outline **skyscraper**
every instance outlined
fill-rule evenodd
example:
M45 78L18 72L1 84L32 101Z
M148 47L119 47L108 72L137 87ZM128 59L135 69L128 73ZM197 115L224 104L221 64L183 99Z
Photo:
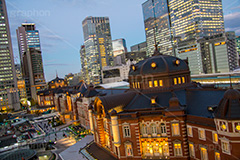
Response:
M38 30L35 29L35 24L33 23L22 23L22 26L17 28L17 35L19 50L21 65L22 70L22 74L26 84L26 87L27 97L36 100L37 98L36 92L42 89L46 86L44 75L41 50L39 34Z
M202 38L202 37L215 35L220 33L224 33L225 29L224 30L224 25L222 5L222 0L172 0L168 0L169 12L171 19L171 23L173 34L175 38L180 38L181 41L185 40Z
M155 44L157 44L160 52L165 54L172 55L172 45L171 30L171 26L169 14L169 10L167 0L149 0L142 4L144 20L146 38L147 48L147 55L150 56L154 53Z
M114 64L115 66L119 65L126 64L125 59L125 54L127 51L126 43L125 39L121 38L120 39L112 40L113 54L113 58Z
M113 66L113 62L112 55L113 57L112 46L111 32L110 29L109 18L107 17L86 17L83 21L82 23L84 36L85 54L88 59L87 62L87 67L90 79L90 82L95 84L102 83L101 72L102 68L106 66Z
M0 0L0 9L1 7L0 14L1 14L0 21L0 73L0 106L1 110L12 109L16 110L20 109L20 107L19 98L17 90L17 82L15 69L14 62L10 32L9 25L5 0Z
M146 35L146 39L148 51L147 51L150 56L153 52L153 48L155 43L157 43L161 52L165 54L175 54L173 47L173 41L176 48L179 41L192 40L196 40L203 37L215 35L220 33L224 33L224 26L222 6L222 0L158 0L149 0L142 4L143 10L144 20Z
M112 40L113 54L114 58L115 57L123 53L127 52L126 42L125 39L121 38L120 39Z

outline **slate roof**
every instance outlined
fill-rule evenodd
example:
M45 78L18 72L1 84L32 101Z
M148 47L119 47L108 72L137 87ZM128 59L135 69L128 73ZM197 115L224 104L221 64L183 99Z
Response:
M217 89L202 89L196 88L194 89L184 89L171 91L167 91L155 93L151 93L143 94L142 92L131 90L129 90L125 93L118 94L101 97L100 98L104 107L108 111L113 108L119 106L123 106L123 112L127 112L155 108L166 110L169 106L169 101L173 96L173 94L179 99L180 105L184 107L186 111L186 114L191 115L209 118L214 118L213 112L209 111L208 108L209 107L218 105L223 97L225 90ZM151 100L152 96L156 98L156 105L151 105Z
M57 75L57 77L49 82L47 83L49 84L53 82L58 82L60 79L60 81L64 81L64 79L63 78L59 78Z
M83 93L84 97L90 98L88 97L94 97L100 94L101 93L97 91L93 88L89 88L91 89L88 89Z
M187 114L198 116L202 117L213 118L213 113L209 111L208 112L208 107L216 105L218 105L221 100L223 97L225 90L209 89L198 89L194 90L187 90L186 96L187 98L187 106L186 110Z
M238 90L234 89L229 89L224 93L224 97L223 98L219 104L214 114L216 118L227 119L233 120L235 119L239 119L240 117L240 92Z
M130 103L132 99L133 99L136 94L137 93L133 91L129 91L129 92L117 94L106 96L99 97L102 102L102 103L104 107L105 111L109 111L109 110L114 108L118 106L123 106L123 107Z
M189 68L187 64L184 60L179 59L179 58L167 55L157 55L159 56L154 56L145 60L141 61L138 63L134 65L136 69L134 71L131 66L129 73L129 76L142 75L151 75L157 73L165 73L183 71L189 71ZM152 68L151 65L152 61L156 63L156 68ZM177 61L175 60L179 60L179 65L177 65L173 62Z

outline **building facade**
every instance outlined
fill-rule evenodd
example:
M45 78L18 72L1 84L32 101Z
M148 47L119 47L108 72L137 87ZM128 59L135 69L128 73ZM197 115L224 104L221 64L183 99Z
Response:
M81 68L81 72L83 76L83 80L87 83L89 84L90 82L90 78L88 73L89 73L88 67L88 63L90 59L90 58L86 56L86 50L84 45L82 45L80 50L80 54Z
M146 52L147 50L147 45L146 41L132 46L129 48L131 48L131 52L140 52L138 51L142 52Z
M205 159L203 160L213 159L217 160L224 159L234 159L240 156L238 151L240 136L240 94L239 90L233 89L226 90L216 89L204 89L198 84L191 82L189 68L186 60L182 60L176 57L159 54L131 66L129 76L130 90L124 92L124 93L96 98L93 104L89 106L89 114L90 128L94 136L94 140L97 145L106 149L107 151L118 159L126 160L127 159L171 159L175 160L180 159Z
M46 86L43 67L42 56L40 44L39 31L35 29L35 24L33 23L22 23L21 27L20 27L16 30L17 34L20 58L23 79L25 80L26 90L28 100L29 99L33 98L31 99L37 100L37 96L36 92L41 90L45 88Z
M118 39L112 40L113 54L114 58L115 57L119 55L127 52L126 40L122 38Z
M15 69L13 53L12 46L10 31L8 18L6 5L5 0L1 0L0 3L1 10L0 12L1 16L0 25L0 73L0 106L1 110L11 109L18 110L20 109L19 97L18 93L17 84L16 73Z
M189 65L191 72L192 75L202 74L221 73L225 73L230 72L237 68L238 66L238 55L236 49L235 38L235 34L232 32L227 32L224 34L220 34L198 39L197 43L191 40L186 40L179 43L178 44L178 48L176 49L176 53L177 57L183 58L188 58L189 62Z
M110 27L109 18L107 17L86 17L83 21L82 23L84 36L85 56L87 59L87 65L86 69L88 70L89 80L90 82L95 84L102 83L102 79L101 72L102 68L108 66L112 66L113 64L113 58L112 43Z
M22 76L21 64L20 66L20 64L16 64L15 67L17 80L17 84L19 92L20 99L22 99L27 98L26 91L25 81Z
M103 84L106 83L120 82L126 80L124 81L128 80L128 76L129 70L131 64L136 63L135 61L130 61L130 60L125 63L127 64L123 64L118 66L111 67L107 67L103 68L102 73Z
M146 34L147 50L148 55L151 56L154 50L154 45L158 45L160 52L165 54L172 55L176 56L175 51L172 47L177 47L177 43L180 41L191 40L195 41L199 38L215 35L221 33L225 33L223 16L222 1L220 0L198 0L194 1L190 0L149 0L142 4L143 10L145 29Z
M171 25L168 4L167 0L148 0L142 4L143 13L145 29L146 39L147 49L147 53L148 57L152 55L156 44L158 47L161 53L166 53L164 54L172 55L172 44Z
M174 40L178 39L181 41L200 38L207 36L211 36L217 34L226 32L225 31L224 26L223 13L222 4L222 0L198 0L194 1L188 0L169 0L168 3L169 7L169 11L171 19L171 23L172 31L174 36Z

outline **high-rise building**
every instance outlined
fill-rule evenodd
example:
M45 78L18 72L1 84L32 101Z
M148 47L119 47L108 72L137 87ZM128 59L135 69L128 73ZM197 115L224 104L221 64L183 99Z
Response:
M126 42L125 39L121 38L121 39L112 40L113 54L114 58L115 57L123 53L127 52Z
M191 72L192 75L202 74L219 73L225 73L230 72L237 68L238 66L238 55L236 50L235 37L235 33L233 32L227 32L224 34L219 33L221 34L206 37L198 39L196 43L195 42L190 40L186 40L181 42L179 42L178 47L176 51L177 56L184 59L184 58L188 58L189 65Z
M240 55L240 36L236 36L236 45L238 54Z
M171 25L174 38L174 40L179 39L182 41L192 39L196 39L201 38L206 36L210 36L221 33L224 33L225 29L224 30L224 25L222 5L222 0L168 0L169 12L171 20Z
M142 4L144 20L146 38L147 48L147 55L150 56L153 54L156 43L157 44L160 52L165 54L172 55L172 45L171 30L171 26L169 14L169 10L167 0L147 0L146 2Z
M88 72L89 72L88 65L90 57L87 57L86 54L85 46L83 45L82 45L80 50L80 54L81 68L81 72L83 80L88 84L90 83L90 80Z
M224 25L222 5L222 0L158 0L149 0L142 4L143 8L144 20L146 34L147 50L148 55L152 55L154 50L154 44L157 44L161 53L167 54L171 54L175 55L175 50L172 50L173 46L173 42L177 48L177 42L187 40L197 40L198 38L202 38L206 36L210 36L215 35L220 33L224 33Z
M87 65L88 73L90 78L90 82L96 84L102 83L102 79L101 72L102 68L106 66L112 66L113 64L113 60L112 55L113 57L112 46L111 32L110 29L109 18L107 17L86 17L82 22L84 38L85 52L86 57L88 58Z
M46 86L46 82L45 82L43 66L42 59L42 55L41 51L39 34L38 30L35 29L35 24L33 23L22 23L21 27L18 27L17 31L17 35L19 50L23 79L25 80L27 98L37 100L37 96L36 92L45 88Z
M139 52L143 51L146 52L147 50L147 45L146 41L132 46L129 48L131 48L131 52L138 52L141 51Z
M27 98L26 94L26 90L25 81L22 76L21 64L20 66L20 64L16 64L15 66L17 81L17 85L19 92L20 99Z
M17 83L16 74L13 55L11 39L10 35L10 31L7 13L6 5L5 0L0 0L0 8L1 8L0 12L1 16L0 21L0 69L0 109L3 110L10 109L19 110L20 108L19 98L17 88Z
M112 40L113 52L113 56L114 66L119 66L123 64L126 64L125 58L125 54L127 51L126 43L125 39L121 38L121 39Z

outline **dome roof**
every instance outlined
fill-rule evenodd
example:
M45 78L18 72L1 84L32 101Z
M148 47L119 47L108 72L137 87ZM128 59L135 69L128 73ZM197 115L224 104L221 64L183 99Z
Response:
M159 73L165 73L183 71L189 71L189 69L188 65L185 61L180 59L176 57L165 55L157 55L142 61L136 64L131 66L129 73L129 76L144 75L154 74Z
M49 82L47 83L53 83L61 81L64 81L64 79L60 78L57 76L57 77Z
M238 90L234 89L229 89L224 93L224 97L223 98L220 102L214 114L216 118L227 119L239 119L240 117L240 92Z

